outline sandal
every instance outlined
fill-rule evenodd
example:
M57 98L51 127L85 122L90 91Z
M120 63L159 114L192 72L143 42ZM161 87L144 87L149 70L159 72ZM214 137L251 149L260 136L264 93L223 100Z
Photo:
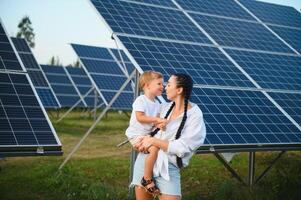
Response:
M143 187L144 187L147 192L153 195L157 195L161 194L159 188L155 185L155 181L152 179L150 179L146 180L143 176L141 182L141 183Z

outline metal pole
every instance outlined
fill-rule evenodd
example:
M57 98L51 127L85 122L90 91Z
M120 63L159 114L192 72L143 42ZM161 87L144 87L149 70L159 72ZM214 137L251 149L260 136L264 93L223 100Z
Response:
M280 158L285 152L286 151L281 151L278 155L272 162L262 173L259 177L255 180L254 185L258 183L261 179L265 177L265 176L270 170L274 165Z
M94 103L94 122L96 120L97 110L97 98L98 98L96 89L94 89L94 96L95 94Z
M81 101L82 103L82 99L80 98L68 111L63 114L61 118L56 121L58 123L59 122L73 110ZM91 92L93 88L92 88L82 97L84 98Z
M109 104L107 106L99 116L97 119L90 128L84 135L80 141L73 149L63 162L59 167L59 170L63 168L64 166L68 161L81 145L87 137L92 131L96 126L102 118L119 96L123 90L124 90L135 74L135 71L133 71L129 77L123 84L119 90L114 96L111 100Z
M130 171L129 182L131 183L133 177L133 173L135 161L137 157L138 153L132 148L131 153L130 163L131 163L130 167ZM135 71L135 86L134 99L136 99L138 97L139 93L139 85L138 87L139 79L139 73L137 69L133 70ZM134 194L134 189L132 188L131 187L129 191L131 198Z
M251 188L252 187L254 183L254 179L255 165L255 152L251 151L253 152L249 152L249 164L248 179L248 184Z
M227 162L223 157L218 154L219 153L214 152L214 154L218 159L226 168L236 179L244 185L246 185L246 184L236 172Z

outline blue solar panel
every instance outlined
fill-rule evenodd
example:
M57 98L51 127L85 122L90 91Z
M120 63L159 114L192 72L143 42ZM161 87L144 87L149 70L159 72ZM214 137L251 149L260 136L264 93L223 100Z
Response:
M2 148L5 146L24 148L31 148L40 146L43 147L44 145L49 147L45 147L45 150L51 146L57 146L56 151L60 151L60 146L59 141L56 137L54 132L46 118L41 108L31 87L25 74L18 74L0 73L0 149L0 155L2 155ZM4 149L6 153L3 154L11 154L10 150ZM23 145L30 145L24 147ZM28 150L29 152L33 150Z
M31 53L31 51L25 39L21 38L15 38L11 37L13 43L16 48L17 51L20 52L24 52Z
M264 22L269 23L288 26L297 27L301 28L301 15L297 10L292 7L273 4L261 2L259 1L243 0L239 0L244 6Z
M232 17L240 19L254 20L254 18L241 8L235 1L231 0L188 0L190 1L184 0L176 0L183 9L188 10L204 13L223 16L230 17Z
M275 89L297 90L301 91L301 56L294 56L264 53L250 52L246 51L232 50L228 49L230 50L226 50L233 59L254 79L262 88Z
M50 88L36 88L36 90L40 98L42 103L45 108L51 108L58 107L58 104L53 93Z
M230 145L265 145L280 144L301 143L301 133L295 125L289 121L287 117L276 107L260 92L216 89L206 89L194 88L194 91L192 95L192 101L198 104L202 109L206 123L207 134L205 144L210 145Z
M46 78L41 69L41 68L34 57L25 39L21 38L11 38L13 43L16 48L19 55L26 69L33 84L37 91L41 91L38 94L44 106L48 108L55 108L60 107L60 106L54 94L51 90ZM49 99L43 99L45 98L51 98Z
M123 69L125 64L125 67L127 71L127 72L131 72L135 70L135 66L132 64L130 60L122 50L114 49L110 49L110 50L114 55L115 57L123 67ZM120 55L121 53L121 57Z
M23 71L23 70L16 56L12 47L1 23L0 24L0 44L1 42L0 49L0 70L14 70Z
M165 8L152 5L132 3L132 1L92 1L98 11L116 35L131 56L143 71L154 70L163 73L165 81L172 73L185 73L190 74L196 84L192 96L192 102L196 103L202 108L207 126L207 135L204 146L200 148L206 152L212 147L221 151L232 150L236 148L242 150L279 147L295 147L300 148L301 142L301 135L300 128L289 119L262 91L254 90L256 86L250 81L250 77L254 80L264 89L275 89L279 91L292 90L299 92L301 83L300 56L296 55L289 47L258 21L253 18L235 1L220 0L204 1L200 0L184 1L180 0L171 2L176 2L219 44L219 48L204 40L204 35L191 21L188 16L183 16L184 12L178 9ZM222 52L221 48L225 50L232 58ZM188 30L189 35L182 30ZM179 18L178 22L172 21ZM103 83L102 87L108 87ZM189 29L183 27L188 25Z
M29 76L25 74L13 49L12 45L8 39L1 22L0 23L0 31L1 39L5 38L6 42L0 42L0 55L2 59L0 63L2 63L0 70L0 157L23 155L61 154L61 144L48 118L46 113L43 109L29 80ZM10 57L5 57L2 51L10 54ZM15 65L6 65L9 63L15 63ZM20 70L16 72L8 70Z
M92 84L89 78L85 72L82 68L66 67L66 69L78 90L82 96L86 95L87 92L92 88ZM84 99L85 102L88 107L94 107L95 105L95 97L94 90L92 90ZM103 102L102 101L100 98L97 98L97 105Z
M113 58L111 54L109 49L98 47L98 49L94 49L96 47L91 47L95 50L102 53L102 55L106 55L110 54L111 58L110 59L101 57L95 58L92 54L89 58L89 46L82 45L72 44L72 46L76 53L79 57L85 69L89 74L90 79L96 86L100 95L103 97L105 102L108 103L118 91L123 84L127 80L125 73L121 69L120 62L118 65L118 61ZM116 101L112 106L112 108L119 109L130 109L133 101L133 90L129 84L121 94Z
M269 95L286 111L301 127L301 94L299 93L275 93L269 92Z
M232 86L245 87L255 87L217 48L195 45L171 42L144 39L119 36L124 45L135 59L143 71L150 70L160 71L164 76L165 82L171 73L172 74L181 72L190 74L196 84Z
M189 41L197 42L202 43L211 43L207 37L180 11L171 9L168 9L151 6L147 6L139 4L122 1L102 0L100 1L93 1L93 3L97 9L105 19L110 26L114 32L124 33L170 39Z
M145 3L149 4L162 6L169 7L175 7L175 3L174 5L173 2L170 0L132 0L130 1L134 1L138 3ZM97 2L100 0L94 0L93 1Z
M219 45L231 47L237 47L251 49L272 51L292 53L292 50L288 47L281 41L273 35L262 25L256 22L244 22L236 20L213 17L195 14L190 14L205 30Z
M41 65L42 68L55 94L61 105L61 106L66 107L71 107L80 100L80 98L79 94L66 73L63 67L59 66ZM81 101L79 105L78 103L78 106L82 107L85 105Z
M276 26L268 26L276 33L290 45L301 54L301 29L287 28Z

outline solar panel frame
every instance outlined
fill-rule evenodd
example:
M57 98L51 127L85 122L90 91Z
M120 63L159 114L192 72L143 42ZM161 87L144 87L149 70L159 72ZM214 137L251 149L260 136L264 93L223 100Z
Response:
M239 0L240 4L241 3L250 11L257 17L265 23L270 24L282 25L287 26L301 28L301 14L295 8L288 6L286 6L258 1L243 0ZM269 10L274 10L270 13Z
M297 150L301 149L300 140L299 143L281 145L277 144L271 144L262 146L261 144L255 145L247 145L249 146L241 145L232 146L230 145L222 146L217 145L211 146L204 146L203 150L202 147L199 149L199 153L221 152L242 151L250 151L273 150ZM126 54L130 59L133 63L138 71L141 73L146 69L141 68L139 64L136 61L137 55L133 55L126 47L120 37L137 37L141 39L148 39L152 40L154 39L161 40L158 38L138 35L134 35L130 33L126 33L114 32L115 31L114 27L113 30L103 15L96 9L97 12L102 20L114 34L113 33L114 38L117 42L119 47L124 50ZM288 115L280 109L278 105L273 102L273 99L265 92L261 91L259 93L263 93L264 95L270 102L275 108L279 109L279 112L286 117L287 117L291 124L297 125L290 120ZM254 92L258 92L258 90L265 90L259 86L250 76L249 79L253 82L251 83L256 83L256 89L254 89ZM301 129L299 125L294 127L298 130L298 135ZM249 90L250 89L243 88L239 88L240 91ZM239 65L235 65L242 71L243 69ZM224 48L225 47L215 44L220 48ZM232 89L237 90L238 88L233 87ZM161 39L163 41L168 41L165 39ZM231 57L226 56L231 60ZM289 52L293 54L292 50ZM190 11L183 10L184 11L188 12ZM184 44L187 41L183 41ZM228 52L224 52L225 55ZM217 89L223 89L222 87ZM232 48L235 49L240 49L238 48ZM212 87L216 90L217 88ZM271 35L273 33L270 31ZM226 89L231 89L230 87ZM187 14L190 15L190 13ZM247 73L244 74L247 75ZM255 51L257 50L252 50Z
M50 85L41 67L37 62L30 48L25 39L21 38L17 38L11 37L11 39L16 49L18 54L24 65L25 69L26 69L33 84L36 89L39 96L45 108L54 108L56 109L61 107L61 106ZM50 98L48 99L43 99L45 98Z
M81 93L82 97L84 97L88 91L92 89L93 86L89 78L85 72L84 69L80 68L70 67L65 67L66 71L69 75L72 80L73 80L74 84L77 88L80 93ZM95 94L93 89L84 99L85 102L87 106L91 108L95 106ZM98 105L103 103L101 99L99 98L96 99L101 102L97 102ZM75 73L75 70L79 72L81 73ZM72 72L73 70L74 72Z
M107 106L113 96L112 94L116 94L121 86L126 80L127 77L124 70L123 70L121 65L115 60L111 51L107 48L95 47L91 47L92 49L98 48L98 51L102 51L107 52L105 58L96 58L93 53L89 59L89 54L86 52L92 52L87 49L91 46L74 44L70 44L78 56L82 65L90 80ZM128 95L123 93L132 93L132 96L134 96L130 88L130 84L126 88L120 95L113 104L111 108L114 109L128 110L131 109L131 104L127 104L123 103L121 99L128 98ZM115 67L112 72L107 73L107 70L103 71L98 71L103 69L96 66L95 70L93 72L87 65L86 60L90 60L94 61L99 61L103 63L111 63L115 65L110 66L109 69L110 70ZM102 79L106 79L114 82L106 83L106 81L102 81ZM112 85L115 85L115 89L112 89ZM120 84L116 86L116 81ZM119 75L113 74L115 73L119 73ZM85 49L86 53L82 50ZM81 52L84 56L82 57ZM105 64L101 66L106 66ZM104 86L105 88L101 87Z
M133 34L138 33L144 36L155 37L169 39L188 41L192 41L196 42L201 43L211 44L210 40L199 30L195 27L193 23L179 10L165 7L149 6L131 1L117 1L103 0L101 1L92 1L92 2L102 15L107 15L107 19L112 19L113 21L111 21L113 31L117 33L124 33ZM128 19L116 18L121 21L114 20L113 15L122 12L116 8L122 8L121 4L127 5L128 8L122 10L123 14L120 14ZM165 11L167 10L174 13L173 14L177 15L176 17ZM143 31L139 30L140 27L143 27ZM104 5L108 5L106 9Z
M60 103L61 107L72 107L75 103L81 99L81 101L78 107L85 107L84 103L82 102L82 98L79 96L78 91L75 87L70 78L66 73L65 69L61 66L40 65L47 79L50 84L50 86L54 92L57 98Z
M271 25L269 25L269 29L270 28L278 35L283 39L297 51L301 54L301 28L299 29L292 28L279 26Z
M62 155L61 143L52 125L36 91L33 85L17 52L10 38L7 37L12 48L15 55L15 62L18 62L20 67L19 70L14 69L0 70L1 79L0 81L2 86L0 95L6 98L1 98L1 126L5 127L2 119L6 119L6 122L9 126L9 130L3 129L0 130L2 137L5 132L10 130L15 140L15 143L2 143L0 146L0 157L15 156L49 155ZM35 138L36 144L25 140L29 140L29 133L25 131L30 131L32 134L32 138ZM0 19L1 31L7 36L7 34ZM18 141L16 137L17 132L25 137ZM19 112L21 108L22 112ZM2 139L1 142L5 142Z
M224 46L229 47L251 49L258 50L279 52L288 53L293 53L293 51L285 44L280 40L261 24L255 21L254 22L248 21L242 21L234 19L228 19L217 17L211 16L207 16L199 14L191 13L191 16L220 46Z

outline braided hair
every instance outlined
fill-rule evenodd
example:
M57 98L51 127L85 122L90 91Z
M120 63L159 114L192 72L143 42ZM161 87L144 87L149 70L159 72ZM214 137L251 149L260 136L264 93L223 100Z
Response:
M175 139L179 139L182 131L186 122L187 116L188 102L190 98L193 86L193 82L191 77L189 75L180 73L176 73L176 74L171 75L176 77L176 80L177 88L183 87L184 103L184 112L182 120L175 136ZM167 119L175 105L175 103L174 101L164 117L166 119ZM182 168L183 166L182 160L181 158L177 156L177 164L179 168ZM160 129L158 128L149 134L153 137Z

